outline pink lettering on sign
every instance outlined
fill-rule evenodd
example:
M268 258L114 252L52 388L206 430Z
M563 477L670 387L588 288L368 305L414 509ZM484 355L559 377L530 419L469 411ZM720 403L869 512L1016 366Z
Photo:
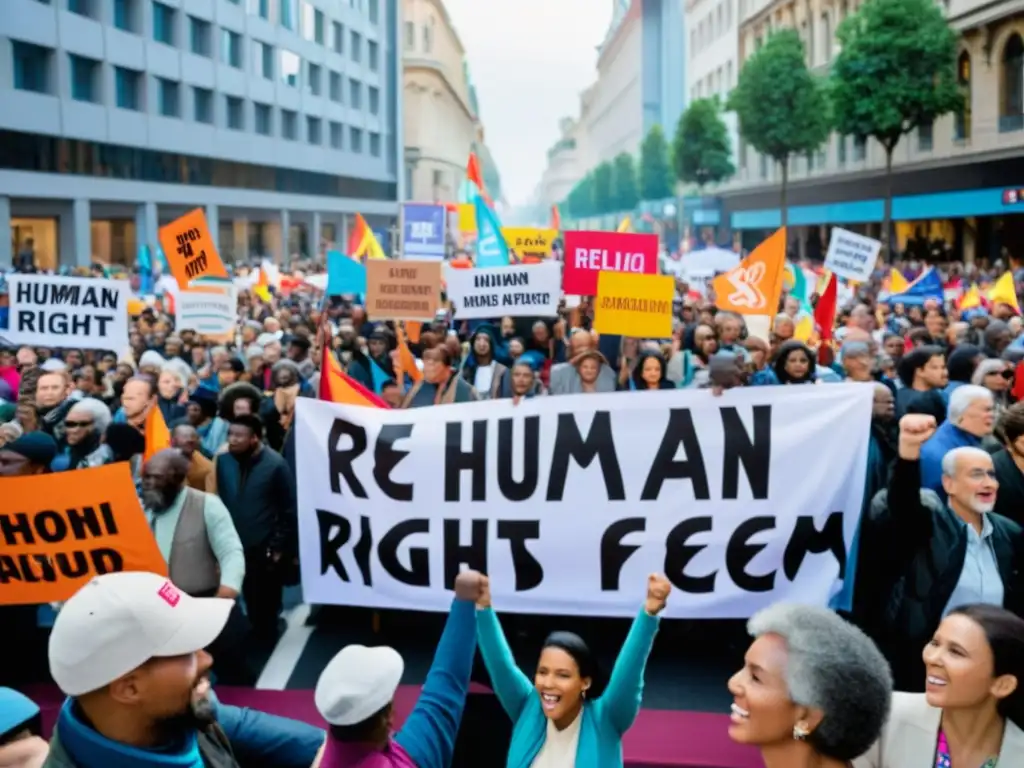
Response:
M624 272L640 274L658 274L658 239L656 235L628 233L585 231L566 231L565 236L565 249L566 257L563 272L563 292L569 295L594 296L597 290L598 275L601 271Z
M161 598L172 607L176 607L181 599L181 594L169 581L164 583L162 587L158 591L158 596Z

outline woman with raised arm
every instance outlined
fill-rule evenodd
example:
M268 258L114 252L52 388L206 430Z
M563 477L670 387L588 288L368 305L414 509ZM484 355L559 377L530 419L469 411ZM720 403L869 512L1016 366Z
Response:
M545 641L532 682L517 666L491 603L489 582L485 577L481 590L477 625L478 643L496 695L513 722L512 740L506 766L513 768L623 768L621 737L632 725L640 709L645 667L659 623L658 615L664 608L672 586L664 576L651 575L648 580L646 600L633 625L620 652L607 686L599 697L595 695L596 663L585 641L571 632L553 632Z

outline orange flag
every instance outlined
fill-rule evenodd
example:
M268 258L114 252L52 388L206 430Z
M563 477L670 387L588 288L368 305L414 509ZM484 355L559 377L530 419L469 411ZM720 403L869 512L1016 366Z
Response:
M559 209L557 205L552 205L551 214L551 228L559 232L561 231L561 226L560 213Z
M146 462L156 453L171 446L171 439L169 430L164 418L158 406L153 403L148 412L144 424L145 447L143 457Z
M415 343L419 343L423 323L419 321L405 321L405 331L410 342Z
M319 392L319 399L335 403L380 408L388 408L387 404L378 396L350 377L342 370L339 362L332 352L329 346L325 344L323 350L321 364Z
M744 315L762 315L773 316L777 313L785 269L786 241L786 228L781 228L755 248L738 266L714 278L712 283L718 309Z
M475 185L486 202L489 206L493 207L493 202L486 190L482 175L478 158L475 152L470 152L467 164L466 173L467 179Z
M396 375L400 389L404 387L404 376L408 375L414 382L418 382L422 380L422 373L416 364L415 358L408 346L405 333L400 323L396 325L396 331L398 343L398 364L396 367Z

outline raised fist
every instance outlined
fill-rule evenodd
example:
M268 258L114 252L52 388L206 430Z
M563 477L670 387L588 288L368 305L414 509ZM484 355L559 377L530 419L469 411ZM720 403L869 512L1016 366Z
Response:
M672 588L671 584L665 576L660 574L652 574L648 577L647 594L645 605L645 609L647 613L653 616L661 612L664 608Z
M473 570L467 570L459 573L456 577L454 585L454 589L457 599L470 601L475 603L479 600L482 589L482 582L485 577L480 572Z
M480 589L478 598L476 600L477 609L483 609L491 607L491 594L489 581L489 577L481 574L480 577Z
M919 459L922 444L928 440L936 431L936 421L933 416L925 414L907 414L900 419L899 426L899 456L906 460L915 460Z

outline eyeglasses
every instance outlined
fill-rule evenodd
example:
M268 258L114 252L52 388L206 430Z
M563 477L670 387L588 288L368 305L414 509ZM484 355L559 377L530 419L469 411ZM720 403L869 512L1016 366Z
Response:
M65 421L65 426L67 429L82 428L87 428L93 426L93 421Z

